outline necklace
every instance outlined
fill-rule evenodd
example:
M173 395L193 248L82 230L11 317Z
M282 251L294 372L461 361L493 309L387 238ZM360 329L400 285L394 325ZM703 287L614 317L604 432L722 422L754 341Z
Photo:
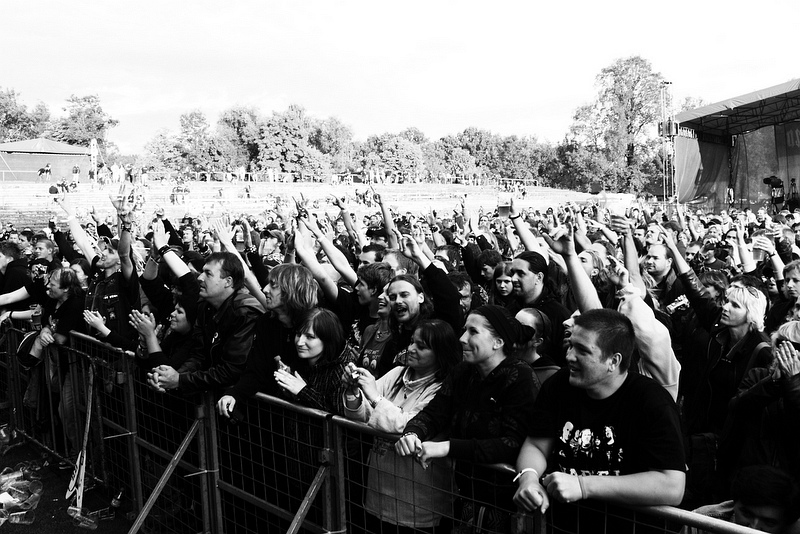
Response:
M378 329L377 331L376 329L375 336L376 340L380 341L383 337L389 334L389 330L386 330L382 331Z

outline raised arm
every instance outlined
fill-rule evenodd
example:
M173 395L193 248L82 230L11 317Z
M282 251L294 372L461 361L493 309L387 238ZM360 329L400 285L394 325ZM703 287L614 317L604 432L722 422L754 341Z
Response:
M323 291L326 297L331 303L336 302L339 291L337 284L333 281L317 259L312 249L311 243L312 237L305 222L297 227L295 238L295 248L298 260L306 267L308 268Z
M331 264L340 274L345 281L354 287L357 280L357 275L347 258L319 228L316 223L309 221L305 219L301 219L305 228L316 238ZM302 262L305 258L300 258ZM298 233L301 228L298 227ZM315 257L312 261L316 261ZM297 246L297 240L295 242Z
M77 220L75 214L74 206L64 197L56 197L56 202L60 205L67 215L67 221L69 225L72 237L74 241L82 251L88 262L92 264L93 259L98 255L93 242Z
M576 252L573 237L573 230L571 224L565 224L558 232L555 239L545 233L543 236L550 248L563 258L571 285L578 304L578 308L582 313L592 309L603 308L597 292L588 275L583 268Z
M512 198L510 202L509 220L512 222L520 241L526 250L538 252L544 257L546 257L546 251L542 249L532 232L526 220L522 218L521 213L518 211Z
M382 196L372 188L374 200L378 203L380 207L385 229L388 235L388 240L389 248L397 248L398 245L395 234L393 230L395 226L389 207L383 202Z
M176 277L179 278L190 272L188 265L175 253L170 253L169 244L169 236L161 220L153 225L153 243L156 249Z
M234 254L241 263L245 274L245 285L252 296L256 298L262 307L266 308L266 298L255 276L244 259L236 250L232 240L232 231L227 230L226 225L220 220L215 220L212 226L215 232L221 245L225 250Z
M621 236L621 242L625 268L628 272L630 277L631 283L645 295L646 289L639 268L639 258L634 238L631 221L625 217L611 214L610 229Z

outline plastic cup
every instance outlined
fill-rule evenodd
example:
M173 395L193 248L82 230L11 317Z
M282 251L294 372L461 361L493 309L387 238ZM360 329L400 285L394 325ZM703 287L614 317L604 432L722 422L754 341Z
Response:
M37 508L41 498L41 494L33 494L24 502L19 505L22 510L33 510Z
M10 523L25 524L32 524L35 519L35 512L31 510L26 511L16 512L10 514L8 519Z
M78 527L87 529L92 530L96 530L98 526L98 521L93 517L89 515L85 515L81 513L77 513L73 518L73 523Z

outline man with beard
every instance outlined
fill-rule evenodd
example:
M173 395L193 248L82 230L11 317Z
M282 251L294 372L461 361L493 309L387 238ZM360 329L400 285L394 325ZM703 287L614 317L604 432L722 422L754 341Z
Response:
M685 293L684 288L672 269L673 261L672 254L667 247L660 243L649 245L644 264L645 270L653 279L656 284L652 289L653 296L657 299L662 310L669 304Z
M385 348L377 367L378 374L384 374L398 362L404 363L406 352L417 324L421 320L431 318L441 319L449 324L457 332L462 331L464 319L460 303L461 295L442 269L437 267L425 256L420 247L413 238L408 237L401 243L403 256L412 259L419 266L421 275L430 294L426 293L419 279L409 274L395 276L389 284L386 293L391 309L389 322L392 338Z
M512 306L510 311L514 314L524 308L536 308L547 316L554 328L551 339L541 350L545 353L550 355L559 366L563 366L565 362L565 351L561 344L564 333L563 324L570 316L569 310L558 301L548 283L548 266L543 256L537 252L527 251L521 253L512 261L511 268L513 292L516 298L515 306Z

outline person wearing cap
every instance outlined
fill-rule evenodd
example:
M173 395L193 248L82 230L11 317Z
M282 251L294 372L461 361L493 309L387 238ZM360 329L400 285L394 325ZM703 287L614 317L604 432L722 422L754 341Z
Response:
M96 337L125 350L135 350L138 342L138 335L128 319L132 309L140 309L139 281L137 273L131 260L131 226L130 211L126 204L127 195L123 194L113 202L120 220L120 238L101 237L97 244L98 250L75 217L74 207L65 197L57 199L59 204L67 214L67 220L74 240L90 263L89 284L86 294L84 318L92 328Z
M380 245L384 247L388 247L388 234L386 228L381 225L379 226L373 226L369 227L366 233L366 237L370 240L370 245Z
M682 501L685 485L685 462L678 408L667 391L652 379L629 371L636 340L632 323L618 311L600 308L587 311L576 318L569 341L568 367L559 371L543 385L530 421L530 432L516 460L518 488L514 497L515 504L525 511L531 512L587 499L630 505L677 505ZM616 510L612 516L585 506L552 515L557 528L576 533L573 522L578 520L583 525L594 525L606 518L608 532L630 531L632 524L629 517L615 525Z
M406 425L404 434L394 447L399 456L416 456L425 468L431 459L445 457L465 462L456 462L456 480L464 495L509 511L499 520L505 523L511 515L513 488L496 480L496 472L472 464L508 463L514 461L527 434L533 411L534 401L538 392L531 367L513 356L514 345L528 343L534 334L533 330L517 321L504 307L486 304L469 314L461 340L464 361L458 364L446 378L442 388L423 410ZM443 432L449 437L443 441L432 441ZM478 518L478 509L472 517L461 517L465 521ZM502 525L493 525L499 531L506 531Z

